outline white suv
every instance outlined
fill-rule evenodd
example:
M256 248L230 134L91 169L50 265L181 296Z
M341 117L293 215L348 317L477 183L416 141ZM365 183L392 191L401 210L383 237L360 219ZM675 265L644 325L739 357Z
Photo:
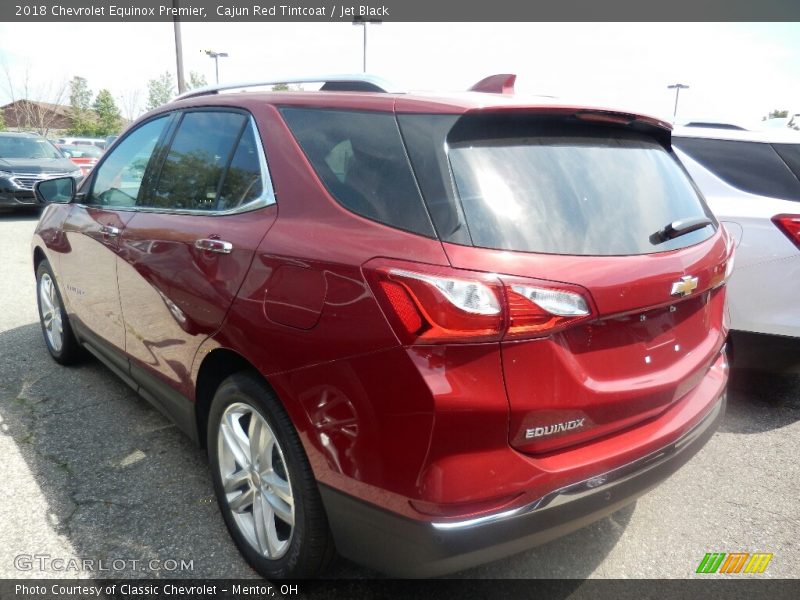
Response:
M735 330L800 338L800 311L797 304L800 287L800 133L793 131L753 131L716 128L685 127L674 130L672 141L677 154L705 196L709 206L734 236L737 244L736 265L728 287L731 327Z

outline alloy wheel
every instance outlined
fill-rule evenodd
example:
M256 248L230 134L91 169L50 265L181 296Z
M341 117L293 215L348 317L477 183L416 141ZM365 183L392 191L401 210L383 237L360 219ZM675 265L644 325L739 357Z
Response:
M295 501L283 451L273 430L265 419L253 406L243 403L234 403L226 408L220 421L217 446L220 473L226 499L235 523L246 540L261 555L269 559L277 559L284 555L290 546L295 524Z

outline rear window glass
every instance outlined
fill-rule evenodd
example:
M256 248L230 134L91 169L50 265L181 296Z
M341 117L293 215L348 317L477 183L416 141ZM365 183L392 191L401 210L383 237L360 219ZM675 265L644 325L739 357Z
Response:
M218 202L217 210L231 210L245 205L258 199L264 193L258 145L257 147L253 128L248 126L242 135L225 175Z
M185 113L176 133L161 170L157 185L146 205L158 208L192 210L217 210L217 195L223 173L231 158L234 147L238 140L247 119L241 113L225 112L199 111Z
M792 171L796 177L800 180L800 143L794 144L774 144L773 146L776 151L781 157Z
M527 136L524 124L518 123L513 128L482 125L474 129L481 137L473 140L463 135L449 145L449 157L456 188L474 246L507 250L576 255L625 255L654 253L688 246L710 238L715 228L711 226L659 244L652 243L649 237L672 221L711 216L695 189L673 156L651 137L618 129L602 128L530 127Z
M772 146L766 143L694 138L680 138L674 137L673 144L729 184L746 192L782 199L800 200L800 182Z
M433 237L433 229L412 173L394 116L387 113L295 108L283 108L281 112L290 129L319 177L333 197L346 208L363 216L390 226Z

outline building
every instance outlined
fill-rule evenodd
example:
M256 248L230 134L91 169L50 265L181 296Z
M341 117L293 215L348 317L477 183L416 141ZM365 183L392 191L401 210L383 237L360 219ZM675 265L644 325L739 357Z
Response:
M65 130L72 127L73 121L70 115L70 107L66 105L55 104L22 99L13 102L0 107L6 128L13 130L24 130L35 131L43 135L53 130Z

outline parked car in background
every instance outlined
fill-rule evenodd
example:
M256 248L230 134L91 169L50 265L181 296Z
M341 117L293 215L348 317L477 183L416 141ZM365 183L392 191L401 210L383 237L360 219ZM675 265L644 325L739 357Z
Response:
M733 245L670 150L670 127L654 118L512 95L514 76L493 76L454 96L400 92L381 80L360 75L326 80L319 91L220 93L224 88L198 90L148 113L126 131L77 190L67 178L38 184L38 193L51 203L35 231L32 250L44 342L55 361L69 364L83 348L95 355L207 449L220 511L247 562L269 579L318 575L335 552L390 574L424 576L443 574L508 555L568 533L623 507L673 473L710 438L724 414L726 373L724 305Z
M723 222L737 241L736 266L727 288L732 330L800 338L800 310L797 305L800 294L800 133L792 131L751 131L693 127L677 129L673 132L672 142L677 154L705 196L708 203L719 220Z
M80 179L82 175L81 170L66 158L48 141L42 137L31 133L0 132L0 209L10 209L38 204L34 196L33 187L36 182L47 178L68 176Z
M117 138L118 140L119 135L110 135L112 136L107 136L105 140L105 144L104 148L106 149L110 147Z
M64 145L92 145L102 149L104 149L106 145L105 139L100 138L78 137L61 137L57 139L57 144Z
M102 155L104 151L96 146L80 145L63 145L58 145L59 150L76 165L80 167L83 176L86 176Z

